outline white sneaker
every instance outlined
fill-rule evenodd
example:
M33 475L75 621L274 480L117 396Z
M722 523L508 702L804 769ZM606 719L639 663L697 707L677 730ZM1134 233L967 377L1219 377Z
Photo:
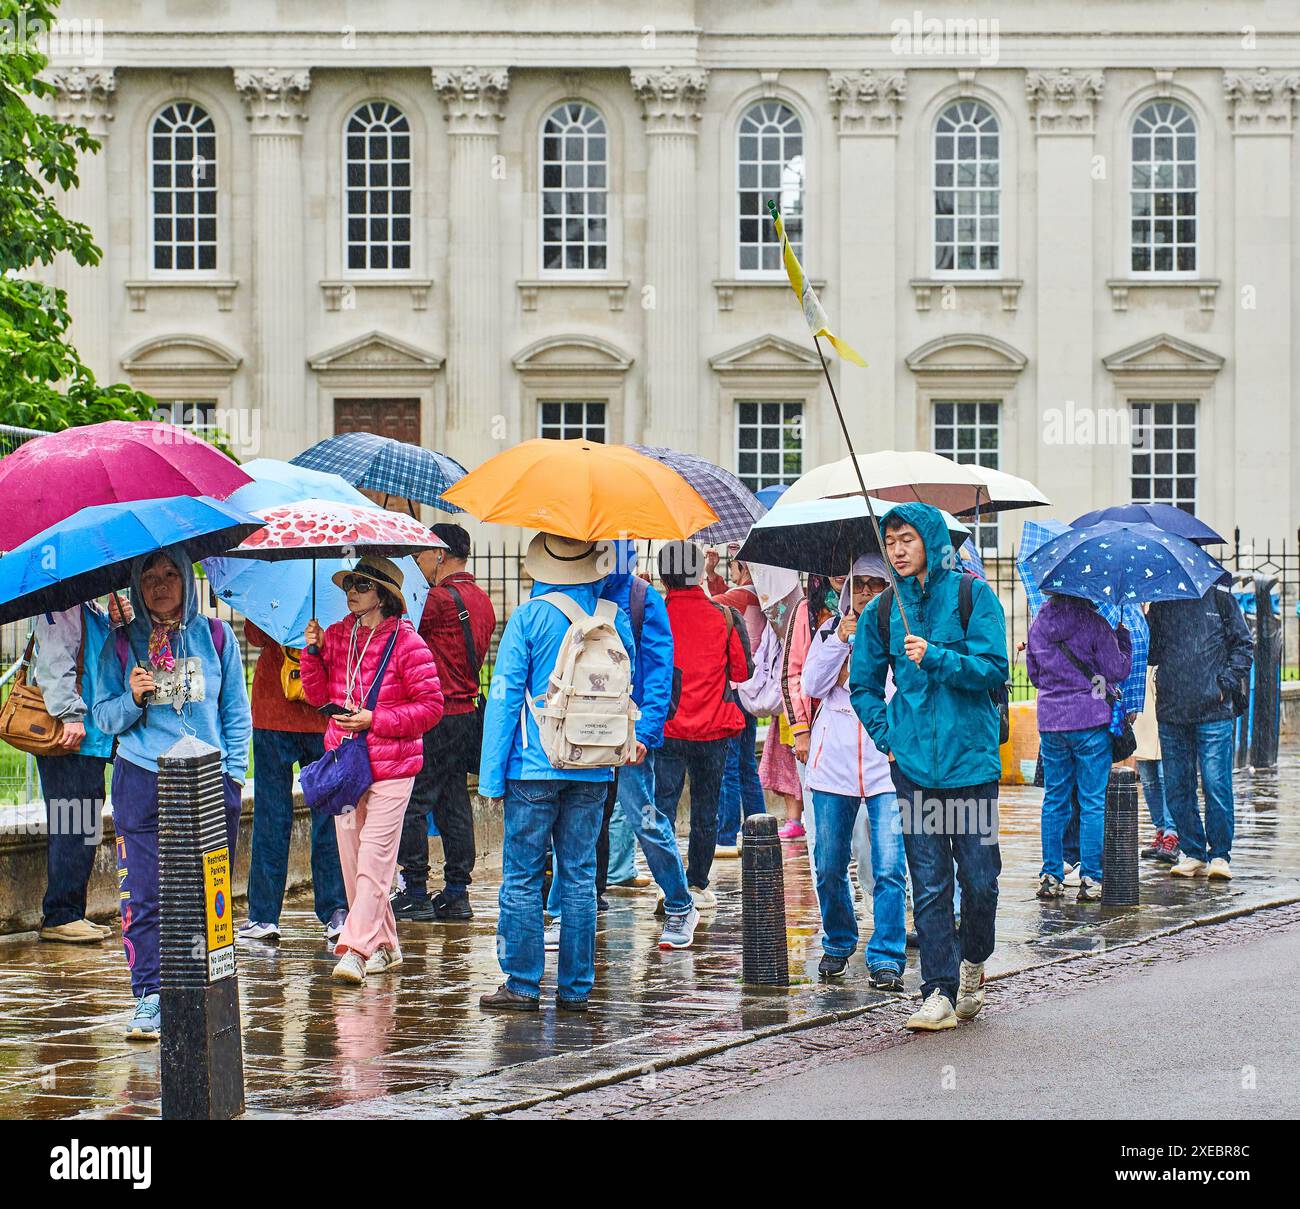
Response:
M711 889L699 889L691 887L690 892L696 908L701 910L706 909L716 908L718 904L717 897Z
M557 919L546 924L544 930L544 950L550 952L558 951L560 944L561 921Z
M953 1005L941 991L936 988L929 996L922 1005L907 1021L905 1027L914 1031L936 1031L957 1027L957 1018Z
M389 949L381 947L375 950L365 964L365 971L366 975L383 973L401 967L403 960L400 949Z
M971 1020L978 1014L984 1004L985 987L984 963L973 963L962 960L960 968L958 997L954 1013L960 1020Z
M269 939L276 940L280 939L280 932L277 925L250 920L247 920L237 928L236 939L241 940L256 940Z
M1175 876L1190 878L1207 875L1208 866L1204 861L1184 855L1178 863L1170 867L1169 872Z
M660 950L675 950L691 948L693 937L700 918L699 910L693 907L687 913L669 917L663 930L658 946Z
M354 985L364 985L366 978L366 966L359 954L349 950L337 963L332 972L332 976L334 980Z
M1207 875L1211 878L1218 878L1230 881L1233 875L1228 860L1224 858L1214 858L1208 865Z
M1080 867L1078 864L1066 864L1064 867L1063 886L1078 886L1081 880Z

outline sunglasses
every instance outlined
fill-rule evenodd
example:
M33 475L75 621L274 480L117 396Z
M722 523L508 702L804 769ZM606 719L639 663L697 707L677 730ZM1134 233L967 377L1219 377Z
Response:
M378 588L377 581L367 577L349 574L342 579L342 587L345 592L356 591L360 593L367 593Z

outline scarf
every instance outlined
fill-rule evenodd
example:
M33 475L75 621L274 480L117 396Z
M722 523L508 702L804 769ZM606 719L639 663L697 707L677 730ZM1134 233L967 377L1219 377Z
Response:
M149 660L153 670L170 671L175 670L176 660L171 646L180 631L180 622L171 622L154 623L151 631L149 643Z

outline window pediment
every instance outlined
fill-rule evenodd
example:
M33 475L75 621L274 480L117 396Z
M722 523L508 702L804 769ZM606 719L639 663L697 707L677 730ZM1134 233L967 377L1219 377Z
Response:
M579 335L562 335L545 338L532 344L511 358L515 369L523 374L537 374L604 373L625 374L633 363L633 358L613 343L594 337Z
M1103 358L1103 364L1108 371L1117 374L1171 374L1194 375L1216 374L1224 365L1224 357L1166 333L1160 333Z
M993 337L977 334L956 334L937 338L917 348L904 359L908 368L918 374L969 375L1018 375L1027 365L1028 357L1010 344Z
M378 331L373 331L309 358L308 364L313 370L320 372L360 370L370 372L427 372L439 370L443 364L443 358Z
M710 358L709 363L712 369L719 374L821 374L821 366L814 350L772 334L766 334Z
M189 334L176 334L153 339L137 345L122 357L122 368L131 374L167 373L233 374L243 362L241 357L223 345L206 337Z

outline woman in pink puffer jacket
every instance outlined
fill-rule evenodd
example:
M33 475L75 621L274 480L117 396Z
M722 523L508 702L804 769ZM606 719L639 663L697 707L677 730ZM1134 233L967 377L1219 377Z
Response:
M306 629L308 648L301 656L302 685L308 702L318 707L334 704L347 712L332 715L324 742L329 752L354 735L365 734L374 781L353 812L336 816L335 827L350 911L334 950L340 957L333 978L360 986L369 974L395 969L402 961L389 894L396 866L402 823L415 778L423 763L423 734L442 720L443 699L433 655L407 619L401 570L388 559L366 556L353 572L338 572L333 580L347 592L350 616L323 631L314 619ZM372 710L365 707L390 639L394 645Z

